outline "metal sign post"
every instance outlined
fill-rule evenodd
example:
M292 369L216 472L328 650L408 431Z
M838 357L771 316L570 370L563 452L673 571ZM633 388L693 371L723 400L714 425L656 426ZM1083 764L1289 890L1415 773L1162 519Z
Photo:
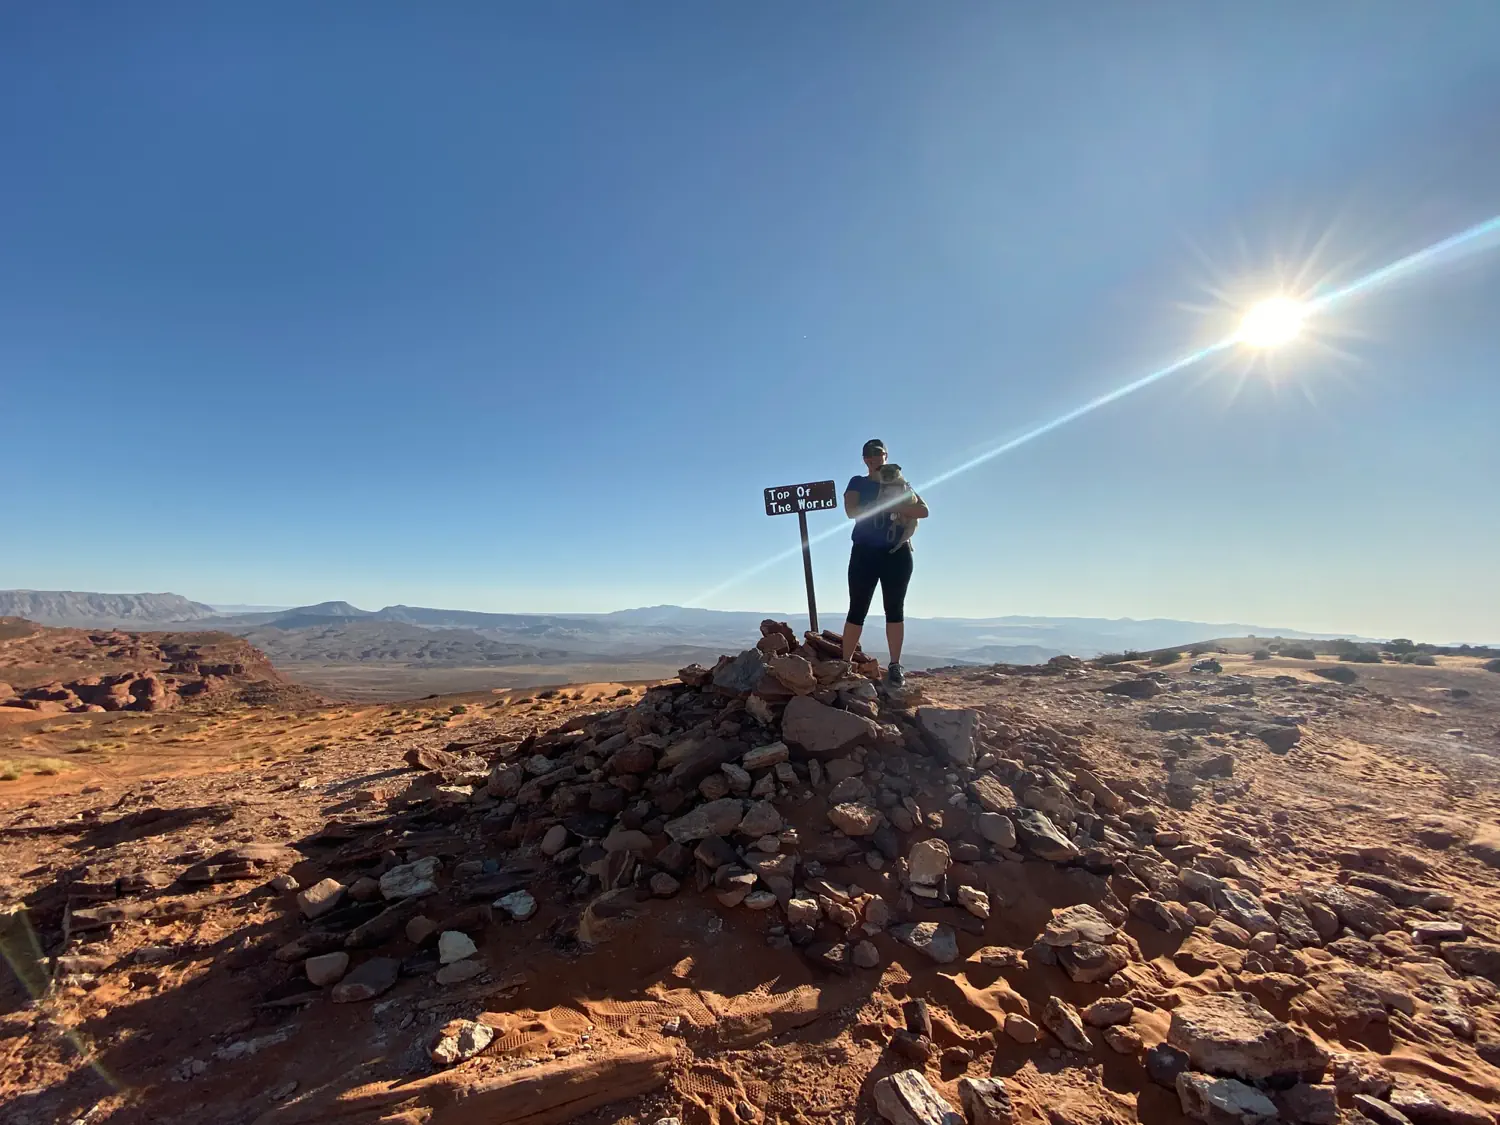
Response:
M819 631L806 513L812 511L836 509L838 505L835 481L825 481L768 488L764 489L765 509L768 516L797 513L811 630L815 633Z

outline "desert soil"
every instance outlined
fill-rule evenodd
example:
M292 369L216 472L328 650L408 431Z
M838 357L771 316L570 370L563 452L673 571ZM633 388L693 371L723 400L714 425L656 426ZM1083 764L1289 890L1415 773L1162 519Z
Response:
M1337 1098L1336 1119L1358 1122L1357 1094L1431 1122L1494 1122L1500 1109L1500 677L1456 657L1433 667L1359 665L1356 684L1328 683L1306 662L1223 656L1221 672L1093 666L970 669L913 678L914 690L894 699L841 686L828 707L881 725L853 748L813 756L780 729L787 693L770 692L770 721L753 718L749 689L608 683L545 691L482 692L391 705L225 706L158 713L5 714L0 744L17 777L0 784L0 926L10 973L0 993L0 1107L7 1122L566 1122L872 1122L881 1079L914 1068L956 1109L961 1078L1001 1077L1018 1121L1059 1125L1185 1121L1176 1084L1159 1080L1175 1018L1209 995L1245 991L1327 1062L1302 1082ZM725 834L729 855L711 866L694 839L674 856L666 829L718 797L747 748L792 741L788 766L753 770L758 792L784 821L769 845ZM1014 790L1013 819L1046 809L1079 847L1061 858L981 832L976 781ZM1108 921L1115 971L1096 980L1076 966L1084 946L1039 940L1060 910L1084 904ZM1089 1026L1086 1050L1044 1027L1030 1043L1014 1016L1039 1024L1053 999L1081 1010L1110 997L1131 1001L1118 1027ZM352 952L351 974L389 957L390 976L365 1000L308 981L307 957L335 949ZM974 712L973 759L964 763L927 730L917 706ZM1297 928L1308 888L1359 888L1325 935ZM483 1024L484 1049L448 1066L431 1054L455 1019ZM957 955L944 963L897 939L903 921L946 927ZM860 838L833 829L843 797L885 820L883 836ZM320 919L305 918L297 895L331 877L340 902ZM406 897L385 887L427 856L433 883ZM438 933L471 937L460 973L439 964ZM918 848L944 865L932 884L912 885ZM534 896L536 913L519 919L499 903L520 890ZM931 1032L904 1034L913 999L926 1002ZM958 905L960 885L988 895L988 919ZM789 893L813 908L814 925L789 923ZM1277 1075L1258 1088L1281 1099L1297 1076ZM1135 699L1102 689L1150 681Z

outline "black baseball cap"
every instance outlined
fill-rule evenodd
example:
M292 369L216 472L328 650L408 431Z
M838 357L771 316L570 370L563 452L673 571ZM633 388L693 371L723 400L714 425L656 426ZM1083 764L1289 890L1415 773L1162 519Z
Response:
M869 456L879 453L886 453L887 449L883 441L877 438L872 438L865 442L862 449L862 456Z

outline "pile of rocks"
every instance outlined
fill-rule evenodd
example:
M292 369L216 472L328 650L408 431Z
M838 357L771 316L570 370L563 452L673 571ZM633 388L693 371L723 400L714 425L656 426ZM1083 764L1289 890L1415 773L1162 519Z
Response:
M875 940L884 934L942 964L959 959L958 934L982 934L996 902L981 865L1032 858L1072 866L1115 921L1095 912L1070 940L1055 940L1057 962L1078 980L1102 980L1123 963L1120 948L1089 941L1128 916L1101 876L1114 869L1113 849L1133 848L1138 829L1122 816L1127 798L1082 766L1078 737L1029 720L1002 721L971 710L925 705L919 686L886 690L839 656L837 636L807 633L800 641L784 623L766 621L758 645L713 666L683 668L678 682L651 689L634 706L580 717L517 742L413 751L407 761L424 775L402 788L367 790L358 798L389 805L385 816L331 822L318 839L336 847L326 865L354 870L301 892L299 910L309 930L276 953L283 962L306 962L303 985L336 986L339 1000L376 994L405 970L457 981L481 963L450 952L494 922L524 921L538 910L538 896L585 901L576 936L587 943L608 940L612 918L645 897L706 894L723 907L775 913L768 939L838 973L877 967L885 958ZM346 957L404 937L419 949L404 959L376 958L352 969ZM835 873L849 864L885 873L878 895Z

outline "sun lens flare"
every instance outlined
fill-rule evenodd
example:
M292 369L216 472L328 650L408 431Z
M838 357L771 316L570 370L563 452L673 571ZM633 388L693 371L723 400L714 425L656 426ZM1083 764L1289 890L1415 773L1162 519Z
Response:
M1283 297L1274 297L1266 300L1254 306L1247 312L1235 337L1237 342L1253 347L1266 348L1284 345L1300 335L1308 310L1301 302Z

